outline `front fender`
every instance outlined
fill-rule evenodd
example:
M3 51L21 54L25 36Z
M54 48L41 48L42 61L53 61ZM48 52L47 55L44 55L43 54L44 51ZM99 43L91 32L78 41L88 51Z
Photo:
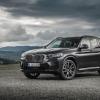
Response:
M78 61L76 56L70 55L65 55L65 56L58 59L59 63L59 67L58 71L60 72L63 65L64 60L67 59L73 60L76 64L78 70L79 66Z

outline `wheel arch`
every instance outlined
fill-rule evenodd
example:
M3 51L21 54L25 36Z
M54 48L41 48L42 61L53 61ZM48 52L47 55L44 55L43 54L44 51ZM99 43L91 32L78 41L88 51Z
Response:
M70 55L72 56L68 56L64 57L64 61L65 59L72 60L74 62L75 62L77 69L79 65L78 64L77 57Z

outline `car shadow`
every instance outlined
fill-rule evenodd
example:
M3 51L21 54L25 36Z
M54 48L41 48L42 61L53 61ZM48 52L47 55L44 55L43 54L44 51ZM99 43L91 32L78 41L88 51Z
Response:
M41 76L36 79L41 80L60 80L59 76L58 75L56 76L57 75L47 74L42 74L44 75L39 75Z
M84 79L83 78L85 79L90 78L94 78L99 76L100 75L96 72L83 72L76 74L75 78L74 79L74 80L77 79L82 79L80 78ZM61 79L58 74L56 77L55 75L47 74L42 74L44 75L39 75L41 76L36 79L37 80L61 80Z
M76 76L77 78L80 77L84 78L89 77L94 77L99 76L98 72L84 72L76 74L75 78Z

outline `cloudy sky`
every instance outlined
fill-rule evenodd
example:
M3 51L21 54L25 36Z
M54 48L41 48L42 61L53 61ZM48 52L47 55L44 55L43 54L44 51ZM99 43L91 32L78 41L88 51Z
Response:
M10 45L14 46L19 45L40 45L55 38L59 36L65 37L70 36L76 36L89 34L90 35L100 36L100 0L0 0L0 47L3 46L10 46Z

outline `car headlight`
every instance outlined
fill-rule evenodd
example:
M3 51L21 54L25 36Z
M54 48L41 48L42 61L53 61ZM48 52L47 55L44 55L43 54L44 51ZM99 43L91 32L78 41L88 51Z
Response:
M23 53L21 56L21 60L25 60L25 55Z
M63 56L63 53L56 53L54 54L49 54L48 57L51 58L58 58Z

